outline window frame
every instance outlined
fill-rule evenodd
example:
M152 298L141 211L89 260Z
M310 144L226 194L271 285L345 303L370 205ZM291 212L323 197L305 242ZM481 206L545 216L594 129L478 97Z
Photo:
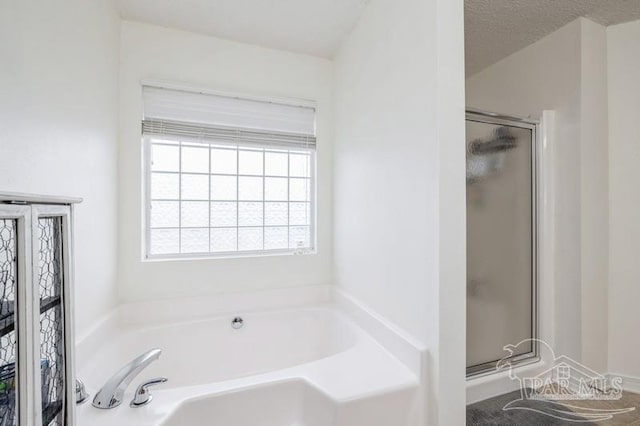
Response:
M143 171L143 220L142 262L189 260L208 260L242 258L297 255L317 255L317 214L318 204L316 183L317 179L317 149L299 150L308 152L310 157L309 196L310 211L309 226L309 247L301 248L249 250L241 250L222 252L170 253L151 254L151 205L152 149L153 139L165 139L183 143L193 143L187 138L181 139L169 136L163 137L143 134L141 138L143 147L142 153ZM242 149L242 143L236 144L236 149ZM295 151L295 148L281 148L290 151ZM268 151L269 147L265 145L262 149ZM266 176L263 169L262 179ZM237 169L236 176L244 176L239 174ZM210 194L207 202L211 203ZM263 195L263 203L267 202ZM181 196L176 201L182 201ZM205 145L209 143L199 141ZM242 202L236 198L235 202ZM264 222L261 228L265 229ZM273 147L274 151L280 149ZM208 228L212 229L210 222ZM180 231L182 227L175 228ZM182 170L177 174L182 175ZM209 178L213 175L209 173Z

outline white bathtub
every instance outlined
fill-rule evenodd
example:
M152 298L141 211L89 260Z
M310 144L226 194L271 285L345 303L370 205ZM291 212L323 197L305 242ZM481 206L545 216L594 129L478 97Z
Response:
M163 351L160 359L149 366L130 386L120 407L108 410L95 409L90 402L78 407L78 426L208 425L241 426L288 425L349 426L401 426L413 424L417 382L415 375L337 309L329 305L314 307L221 315L206 319L158 325L121 326L113 338L101 343L85 360L78 360L77 375L84 380L92 396L111 375L136 356L152 348L159 348ZM135 388L143 379L165 376L170 381L152 389L154 400L147 406L132 409L128 404ZM263 417L257 416L254 423L239 415L232 423L229 413L220 411L231 403L264 412ZM280 417L268 419L268 411L282 415L282 410L263 410L264 402L280 398L283 407L290 407L291 413L283 425ZM299 399L300 407L296 410L289 395L298 388L305 389L305 398ZM241 316L245 323L241 329L232 329L231 322L235 316ZM268 407L278 407L274 401Z
M211 319L160 326L123 329L116 339L103 347L79 372L87 383L97 388L121 366L145 351L156 347L162 349L162 357L144 371L145 376L170 376L170 380L162 388L180 387L222 381L289 367L316 360L344 351L355 344L356 339L352 328L339 319L335 312L325 309L302 309L243 314L244 325L239 329L233 329L230 324L235 315L227 315Z

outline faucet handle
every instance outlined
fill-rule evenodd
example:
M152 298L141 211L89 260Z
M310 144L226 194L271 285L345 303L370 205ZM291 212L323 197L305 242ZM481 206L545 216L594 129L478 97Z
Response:
M75 384L75 392L76 404L80 404L85 403L89 396L84 384L80 379L76 379Z
M130 407L139 407L143 406L147 404L152 401L152 396L149 391L149 387L159 384L161 384L168 381L168 379L164 377L160 377L156 378L147 380L139 385L136 390L135 395L133 399L130 403Z

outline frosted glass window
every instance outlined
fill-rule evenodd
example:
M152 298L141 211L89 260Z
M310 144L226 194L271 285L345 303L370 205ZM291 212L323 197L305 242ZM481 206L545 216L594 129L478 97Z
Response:
M239 151L239 174L250 175L254 175L263 176L263 159L264 153L261 151Z
M263 213L264 203L252 202L239 202L238 221L238 226L262 226L264 222Z
M148 258L207 257L224 257L236 255L258 255L264 252L287 253L309 252L314 249L315 217L314 170L315 148L287 147L274 147L268 138L263 145L252 140L245 143L226 140L199 141L195 139L182 140L165 136L161 138L145 136L147 159L147 181L146 252Z
M153 201L151 204L151 226L155 228L160 228L171 227L175 228L179 227L179 201Z
M181 160L182 164L181 172L208 173L209 171L209 148L193 147L188 146L182 148Z
M238 228L238 250L243 251L254 251L263 250L263 228L259 227L252 228Z
M216 201L231 200L236 200L238 192L237 181L237 176L211 176L211 199Z
M151 166L153 171L158 171L179 172L179 146L157 143L153 145L152 152L152 162Z
M211 239L210 252L232 252L237 251L237 229L221 228L211 228Z
M310 218L309 203L308 203L290 202L289 221L289 225L310 225Z
M266 227L264 233L264 241L265 249L284 249L288 248L288 227Z
M299 248L305 247L309 245L310 231L309 227L299 226L295 227L289 227L289 247L301 247Z
M303 179L293 178L289 180L289 199L292 201L309 201L310 197L309 189L309 179Z
M289 174L290 176L301 177L308 177L310 172L310 155L306 154L291 154L289 164L290 169Z
M236 149L211 149L211 173L224 174L237 174L237 161L238 153Z
M238 204L235 202L212 202L210 208L211 215L210 220L210 227L231 227L237 225L237 212Z
M181 174L181 199L186 200L209 200L209 182L210 180L208 175Z
M252 177L248 177L241 176L239 179L239 189L238 196L240 200L255 201L261 201L263 198L263 178Z
M288 207L289 203L283 202L279 202L275 203L267 202L265 205L265 226L284 225L288 225Z
M209 203L202 201L186 201L181 203L181 227L207 227L209 223Z
M189 229L181 229L181 253L204 253L209 251L209 228L191 228Z
M151 195L152 199L179 199L179 175L175 174L159 173L152 173L151 178Z
M313 151L260 148L238 144L221 145L208 143L182 142L178 140L146 138L150 154L147 232L148 255L168 257L180 255L227 254L246 252L311 250L314 245L314 233Z
M289 155L287 153L275 152L266 152L265 155L265 175L270 176L281 176L288 177L288 159Z
M150 242L153 254L170 254L179 253L180 246L179 245L179 229L150 229Z
M270 201L288 201L288 187L289 179L285 178L271 177L266 177L265 180L265 200Z

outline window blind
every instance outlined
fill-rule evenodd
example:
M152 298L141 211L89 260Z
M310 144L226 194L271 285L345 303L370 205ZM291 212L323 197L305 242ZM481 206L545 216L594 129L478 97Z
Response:
M143 134L157 137L168 136L214 143L247 144L251 145L314 149L316 144L315 129L315 107L293 105L226 96L144 86L143 91L144 112L142 126Z

